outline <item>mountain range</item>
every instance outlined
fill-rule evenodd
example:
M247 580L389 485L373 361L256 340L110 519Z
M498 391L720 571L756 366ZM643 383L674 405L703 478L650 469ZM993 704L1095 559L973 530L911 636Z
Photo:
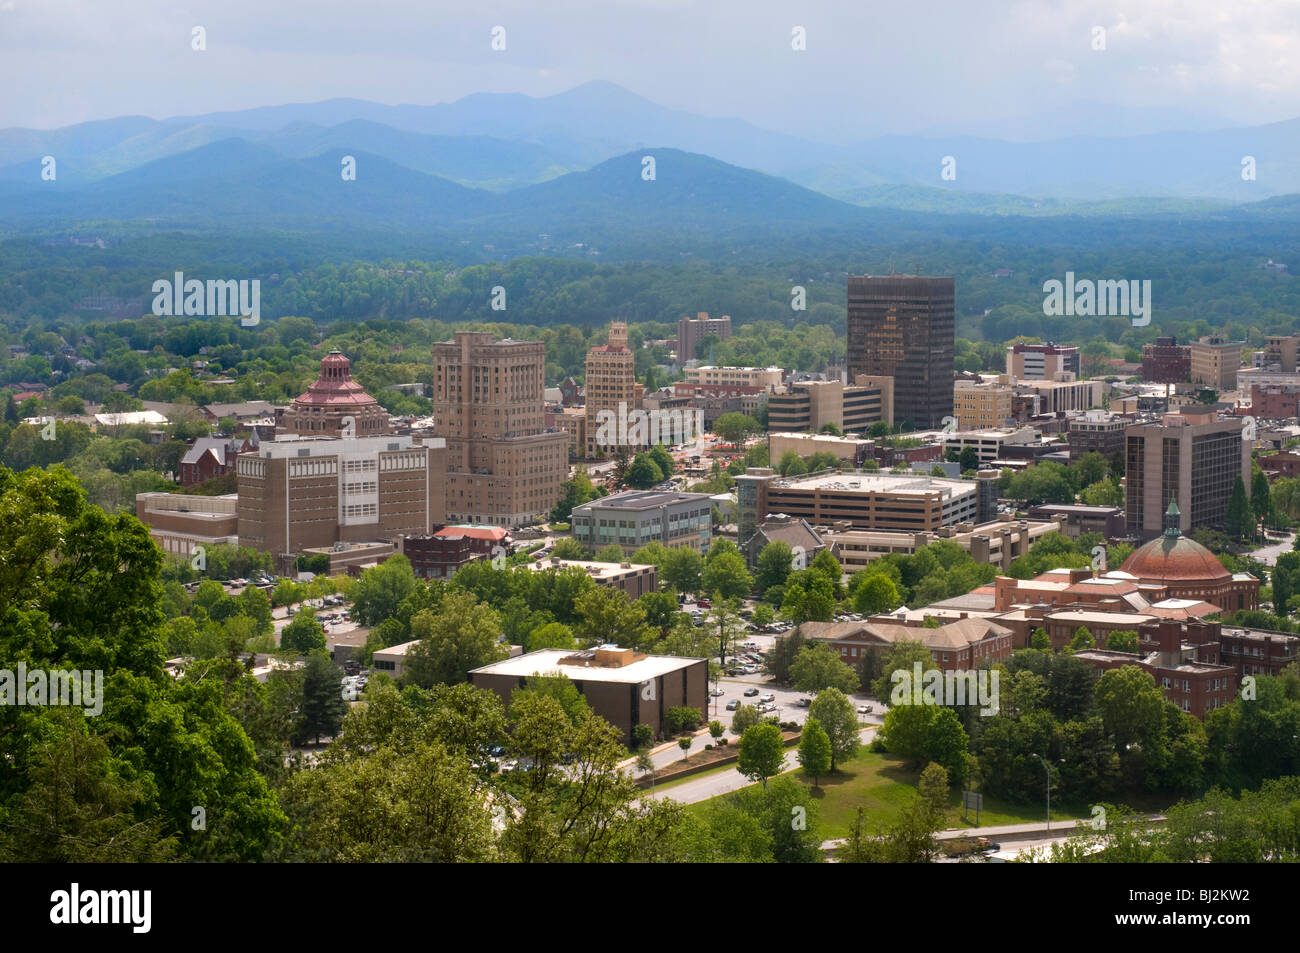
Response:
M1269 220L1287 216L1295 203L1282 197L1300 193L1300 119L1263 126L1021 141L964 136L889 136L848 144L817 143L734 119L711 118L663 107L610 83L589 83L561 94L537 99L517 94L479 94L435 106L394 105L343 99L156 120L134 115L51 130L0 129L0 229L11 235L64 230L96 222L138 223L147 227L316 230L336 227L472 235L480 241L528 238L533 249L546 251L549 237L570 244L672 234L751 237L760 231L792 238L809 230L860 231L899 224L898 210L958 216L1205 215L1258 206ZM348 182L340 174L345 155L356 160L356 179ZM54 181L41 178L45 155L56 161ZM1246 156L1253 157L1255 179L1241 174ZM646 154L655 157L654 178L643 173Z

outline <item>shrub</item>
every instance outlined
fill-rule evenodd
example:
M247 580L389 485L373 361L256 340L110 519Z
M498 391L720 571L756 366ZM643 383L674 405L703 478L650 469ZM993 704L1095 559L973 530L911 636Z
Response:
M700 713L697 709L687 706L668 708L666 713L665 720L668 731L672 733L687 731L693 731L699 727L702 719Z

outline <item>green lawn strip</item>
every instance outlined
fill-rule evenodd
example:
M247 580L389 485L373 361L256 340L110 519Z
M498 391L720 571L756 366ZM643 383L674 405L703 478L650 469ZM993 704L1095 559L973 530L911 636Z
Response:
M846 836L856 819L857 809L863 807L868 824L890 824L896 819L901 808L915 793L919 772L900 759L870 752L864 746L854 758L842 765L834 775L819 779L819 787L813 789L812 780L800 768L788 775L811 789L818 802L824 837L831 838ZM1020 805L987 795L980 816L980 827L1041 822L1045 820L1045 805ZM974 812L970 813L968 822L962 819L960 791L953 790L950 797L950 807L944 828L974 827ZM1091 817L1089 812L1053 803L1052 819L1064 821ZM687 811L706 813L713 798L686 806Z

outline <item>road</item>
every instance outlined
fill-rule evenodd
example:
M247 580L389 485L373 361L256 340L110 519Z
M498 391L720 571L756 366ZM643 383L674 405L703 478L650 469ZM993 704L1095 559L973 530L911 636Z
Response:
M1292 551L1294 544L1294 534L1288 533L1282 541L1272 542L1251 552L1252 556L1267 565L1272 566L1276 564L1277 557L1283 553Z

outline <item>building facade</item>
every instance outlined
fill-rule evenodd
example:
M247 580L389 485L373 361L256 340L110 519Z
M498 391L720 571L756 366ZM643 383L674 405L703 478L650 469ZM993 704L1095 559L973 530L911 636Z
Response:
M715 335L720 340L726 340L731 336L732 324L731 317L725 315L718 318L710 318L707 312L699 312L695 318L685 317L680 318L678 323L677 356L678 361L683 363L698 359L698 345L705 336Z
M668 547L685 546L707 553L711 541L712 519L712 500L707 494L660 491L630 491L590 501L573 509L571 523L573 537L595 553L612 543L621 546L628 555L653 541Z
M909 421L915 429L940 428L953 409L954 280L947 277L850 275L848 279L847 342L849 378L855 380L859 374L893 378L894 420Z
M1237 387L1237 372L1241 364L1242 341L1232 342L1219 335L1213 335L1198 340L1190 345L1190 382L1222 392L1234 391Z
M543 649L478 668L468 673L471 685L496 692L508 710L515 691L526 689L532 677L564 675L571 681L595 713L619 729L624 744L630 744L636 725L648 724L658 738L666 735L668 709L687 706L698 710L703 721L708 717L708 659L645 655L610 644L586 650Z
M1022 344L1010 345L1007 350L1007 374L1013 381L1057 381L1077 378L1081 371L1079 347L1070 345L1042 344Z
M638 440L634 445L627 442L635 435L630 428L619 424L601 427L605 421L626 422L630 411L640 408L639 391L635 370L635 356L627 346L627 325L623 322L612 322L607 345L592 347L586 360L585 403L586 424L585 429L587 459L593 459L600 453L613 454L621 446L627 446L633 453L647 446L647 440Z
M1012 415L1012 390L1010 386L991 381L956 380L954 384L954 414L959 428L966 430L990 429L1006 426Z
M1240 477L1248 489L1251 481L1250 448L1244 439L1242 418L1220 418L1211 407L1188 406L1179 413L1164 414L1158 422L1131 424L1126 431L1126 521L1129 534L1148 540L1157 537L1165 530L1165 510L1175 498L1181 502L1181 532L1190 532L1193 527L1223 528L1227 504L1235 479Z
M923 476L868 472L782 478L769 468L751 468L737 478L738 538L744 540L755 534L760 523L776 513L802 519L814 526L834 526L841 523L856 529L882 529L919 532L932 531L946 525L975 521L978 514L978 489L975 482Z
M1174 384L1189 381L1190 373L1191 348L1186 345L1178 345L1175 337L1157 337L1155 342L1144 345L1142 351L1142 368L1141 372L1143 380L1153 383Z
M402 534L425 534L445 522L443 489L446 466L446 442L433 438L420 445L410 436L387 435L351 438L297 437L265 442L255 452L237 457L239 543L282 559L308 549L379 540L396 541Z
M279 433L308 436L361 437L392 433L388 412L351 377L349 359L339 351L333 349L321 362L320 375L305 393L296 398L279 419L276 427Z
M545 344L494 338L486 332L457 332L453 341L433 345L433 394L435 435L446 441L446 518L456 522L513 527L544 520L561 495L561 485L568 477L568 433L545 426L544 384Z

